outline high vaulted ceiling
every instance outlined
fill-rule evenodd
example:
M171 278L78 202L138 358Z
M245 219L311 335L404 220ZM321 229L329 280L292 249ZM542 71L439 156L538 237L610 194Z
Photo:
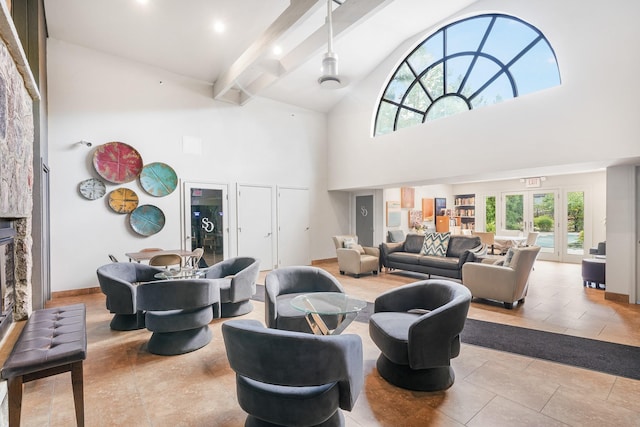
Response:
M326 113L360 80L365 77L402 42L441 21L477 0L342 0L333 3L334 50L339 58L339 76L348 83L342 88L333 90L322 89L317 81L323 55L327 50L327 0L44 0L49 37L125 58L195 79L213 83L212 98L243 105L254 97L264 97ZM223 23L226 31L219 33L213 29L216 23ZM277 46L282 50L278 55L272 50Z

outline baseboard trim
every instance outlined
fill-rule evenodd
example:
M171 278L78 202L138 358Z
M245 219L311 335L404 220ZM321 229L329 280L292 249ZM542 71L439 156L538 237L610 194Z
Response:
M101 291L100 287L94 287L90 288L77 289L64 291L52 292L52 299L59 298L78 296L97 293L100 293Z
M314 266L328 263L337 262L337 257L335 257L333 258L313 260L312 259L311 265Z
M629 304L629 295L610 292L605 291L604 299L607 300L615 302L625 303Z

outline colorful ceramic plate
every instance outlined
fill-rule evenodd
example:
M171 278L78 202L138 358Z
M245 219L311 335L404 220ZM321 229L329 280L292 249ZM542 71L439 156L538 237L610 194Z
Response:
M168 195L176 189L178 181L177 175L173 168L164 163L156 162L145 165L140 174L140 183L144 190L151 195L159 197Z
M144 236L149 236L157 233L164 227L165 221L164 213L157 207L152 205L140 205L131 214L129 219L132 229L137 233Z
M143 166L143 162L139 152L132 147L121 142L111 142L98 146L93 157L93 165L99 175L107 181L118 184L133 181L140 173Z
M138 196L134 191L126 188L118 188L109 193L109 205L115 212L122 213L129 213L133 211L138 205L139 201Z
M91 200L95 200L103 197L106 193L106 188L105 184L100 180L95 178L91 178L80 182L79 187L79 191L81 195L87 199Z

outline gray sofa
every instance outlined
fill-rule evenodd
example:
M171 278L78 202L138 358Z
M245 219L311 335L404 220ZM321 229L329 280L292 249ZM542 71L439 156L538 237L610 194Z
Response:
M462 279L462 266L467 262L472 262L476 260L475 256L480 255L486 249L478 236L451 235L447 251L446 257L420 254L424 240L424 236L419 234L408 234L402 243L381 243L380 248L380 267L400 269L432 275L430 274L458 279Z

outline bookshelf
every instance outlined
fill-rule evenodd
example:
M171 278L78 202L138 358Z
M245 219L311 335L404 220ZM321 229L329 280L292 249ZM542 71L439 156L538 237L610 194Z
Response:
M461 194L454 196L454 216L459 219L459 223L462 230L468 229L471 230L475 230L475 194Z

